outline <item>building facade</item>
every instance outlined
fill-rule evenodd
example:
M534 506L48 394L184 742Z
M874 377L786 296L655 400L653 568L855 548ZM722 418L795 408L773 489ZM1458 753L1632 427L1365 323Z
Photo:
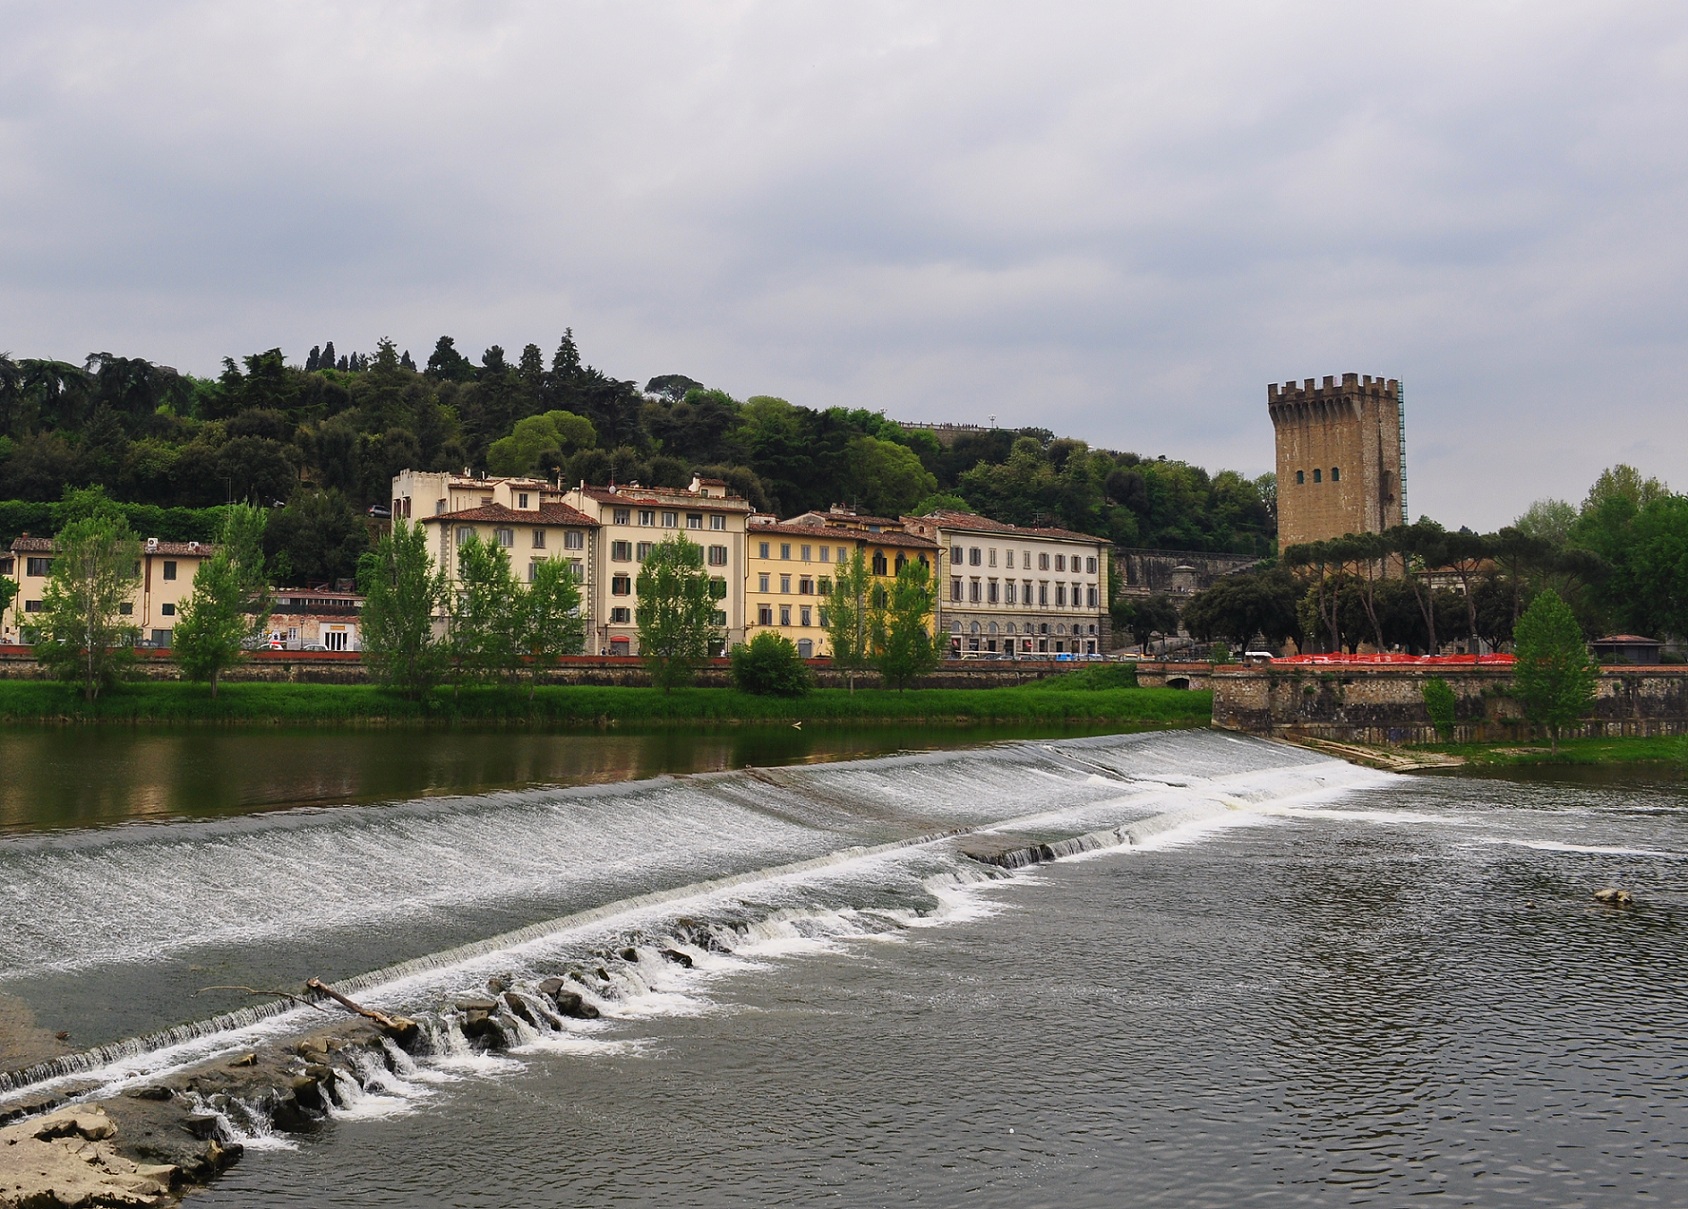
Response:
M563 493L562 502L596 524L596 556L586 581L590 585L592 625L588 632L587 652L612 655L637 654L637 583L640 566L656 542L679 534L703 549L705 568L714 584L719 604L715 622L724 632L726 649L744 640L744 598L745 534L751 507L742 497L732 495L724 481L694 477L688 489L643 487L636 483L598 487L582 484Z
M993 654L1036 655L1104 653L1109 636L1107 539L1060 529L1022 527L963 513L940 511L901 519L906 531L932 540L939 546L937 630L948 637L951 657Z
M1403 400L1399 381L1347 373L1339 383L1329 375L1317 386L1313 380L1268 385L1268 406L1275 432L1279 547L1326 540L1350 533L1379 532L1406 521Z
M837 568L861 551L876 588L888 590L901 568L910 561L922 561L935 570L937 542L904 532L895 520L859 516L839 505L828 512L811 512L782 523L770 517L752 517L747 532L744 629L747 642L759 629L772 629L793 643L804 658L830 655L826 612Z
M140 645L169 648L181 604L191 594L193 581L201 562L212 554L212 546L197 542L178 542L147 538L141 544L141 553L135 569L137 581L131 599L120 607L124 623L138 627ZM44 595L56 551L53 539L22 535L11 544L10 575L20 588L10 608L0 615L0 643L30 642L31 614L38 614L44 609Z

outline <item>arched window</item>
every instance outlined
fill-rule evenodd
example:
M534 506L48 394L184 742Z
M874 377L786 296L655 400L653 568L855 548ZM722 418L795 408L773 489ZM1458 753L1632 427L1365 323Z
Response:
M996 622L993 621L988 623L986 632L993 637L998 634L998 626Z
M1317 484L1322 481L1322 470L1316 467L1313 471L1313 482Z
M980 623L976 621L971 623L970 629L970 633L976 635L980 633L981 629Z
M1330 477L1332 482L1340 481L1340 468L1332 466Z
M875 551L872 557L871 571L873 575L882 576L887 574L887 561L883 551Z
M894 568L894 572L900 572L907 562L906 558L902 553L898 553L895 559Z

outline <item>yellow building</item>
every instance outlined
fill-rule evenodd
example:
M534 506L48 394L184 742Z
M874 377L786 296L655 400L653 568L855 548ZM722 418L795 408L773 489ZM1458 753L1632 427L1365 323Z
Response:
M124 622L138 627L142 646L169 647L180 605L191 594L193 579L201 562L213 552L211 546L197 542L178 542L149 538L143 542L141 556L136 567L137 584L129 601L120 606ZM0 574L7 574L18 583L19 590L12 606L0 615L0 644L27 641L32 615L42 612L45 590L55 554L54 540L24 535L12 542L10 557L0 560Z
M879 518L863 518L861 524L846 524L843 519L856 520L855 515L836 508L830 513L810 513L786 522L754 517L746 533L745 640L761 629L772 629L791 641L804 658L831 654L825 629L827 604L837 567L863 550L871 575L887 589L906 561L922 561L933 568L938 548L935 542L908 534Z

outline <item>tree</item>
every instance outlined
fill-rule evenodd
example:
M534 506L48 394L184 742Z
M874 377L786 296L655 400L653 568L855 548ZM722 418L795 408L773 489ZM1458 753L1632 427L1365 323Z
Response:
M360 558L370 548L367 529L339 490L299 492L285 508L273 512L265 531L265 548L282 583L291 580L303 584L348 579L359 573Z
M396 518L392 527L359 562L358 584L366 599L362 613L364 660L380 683L413 699L420 698L438 681L443 665L443 647L434 637L433 618L445 600L445 581L430 565L425 528Z
M541 670L555 666L561 656L579 654L584 647L585 627L579 611L580 595L571 566L563 560L548 559L534 564L532 581L522 596L522 645L528 656L531 681L530 700Z
M717 603L705 565L703 548L677 534L654 544L637 577L637 630L641 654L650 670L653 683L666 691L690 681L697 667L722 641L715 620Z
M934 609L934 589L930 567L923 559L906 562L898 571L885 608L875 611L875 662L886 686L901 690L907 688L914 680L938 666L938 647L928 627Z
M1145 648L1154 635L1173 636L1179 631L1180 616L1177 604L1167 595L1156 595L1145 597L1126 596L1122 594L1113 596L1110 609L1114 626L1121 631L1130 633L1133 641Z
M1431 677L1422 682L1421 691L1427 713L1439 738L1444 742L1450 741L1454 734L1457 702L1455 693L1447 680L1440 677Z
M773 630L763 630L754 636L749 644L737 644L731 651L731 673L734 686L742 692L760 695L796 697L806 694L812 688L812 677L793 643Z
M555 410L517 420L510 435L491 442L487 452L487 469L497 475L521 476L554 469L565 458L579 450L592 447L597 439L591 423L583 417L563 410Z
M856 676L868 666L872 650L872 628L870 614L870 596L872 581L864 551L858 547L851 559L837 568L827 610L826 626L833 667L846 673L849 689L853 693Z
M0 619L2 619L16 597L19 591L18 581L10 577L0 576Z
M1555 754L1562 727L1583 717L1594 700L1598 675L1573 612L1550 588L1540 593L1521 617L1516 630L1514 689L1529 720L1548 729Z
M183 602L180 619L173 633L173 645L178 663L190 679L209 681L212 698L217 697L220 673L240 659L249 640L264 630L270 614L270 599L262 549L262 538L267 518L265 510L240 504L227 510L218 546L196 571L192 594Z
M123 668L131 661L139 629L124 619L122 608L132 600L141 545L125 519L100 493L88 492L75 497L89 509L63 527L55 537L55 555L37 623L36 657L62 679L80 683L82 694L91 701L117 680Z
M524 634L521 594L511 572L508 555L502 547L472 535L457 548L457 582L449 590L449 634L447 647L457 681L463 682L504 681L514 674L519 661Z

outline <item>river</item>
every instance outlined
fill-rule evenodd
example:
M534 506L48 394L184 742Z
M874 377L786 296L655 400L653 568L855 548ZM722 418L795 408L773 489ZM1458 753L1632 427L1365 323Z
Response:
M13 925L0 935L0 990L86 1045L117 1041L82 1079L115 1091L184 1061L308 1026L295 1010L138 1045L122 1040L243 1003L200 986L347 977L372 1004L427 1016L435 1043L417 1062L349 1072L329 1119L299 1135L271 1134L260 1116L229 1111L252 1150L197 1205L658 1205L1351 1205L1611 1205L1688 1203L1688 800L1679 781L1633 774L1601 781L1387 775L1212 731L1026 742L818 764L569 787L538 787L197 819L167 807L165 824L20 830L0 842L0 875ZM523 995L551 975L571 979L603 1017L506 1022L508 1051L466 1047L453 1004L495 979ZM1083 835L1072 857L1007 873L960 855L958 843L1009 849ZM1602 885L1630 887L1638 905L1621 911L1591 900Z

